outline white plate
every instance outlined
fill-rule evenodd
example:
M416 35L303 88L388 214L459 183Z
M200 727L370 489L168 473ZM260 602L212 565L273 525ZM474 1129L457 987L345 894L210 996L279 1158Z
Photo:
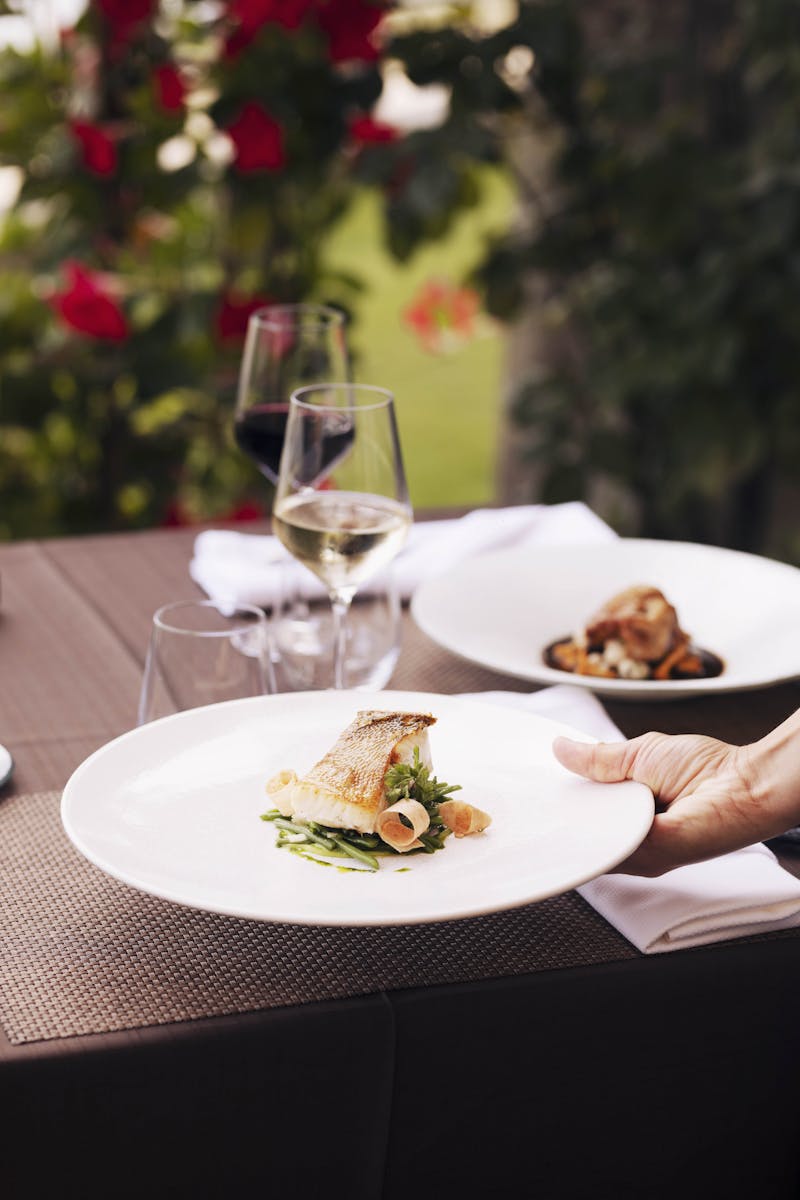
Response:
M759 688L800 676L800 569L745 553L696 544L636 539L621 539L588 545L515 548L475 557L419 587L412 601L412 614L424 632L453 653L493 670L541 684L570 683L611 697L665 700L702 694ZM719 655L726 666L719 677L701 680L652 681L607 680L570 674L545 666L541 651L558 638L573 635L601 604L629 585L652 584L662 590L677 610L681 626L698 645Z
M62 797L62 821L76 849L108 874L149 893L196 908L262 920L321 925L375 925L425 922L475 915L519 905L567 890L616 865L640 843L652 823L653 795L640 783L598 785L571 776L551 757L552 738L566 727L533 715L452 697L410 692L311 692L238 700L181 713L138 728L101 748L74 772ZM430 734L435 774L444 781L463 784L462 796L489 811L494 821L486 833L449 842L436 854L382 858L378 873L339 872L275 848L275 828L258 816L269 807L264 781L285 766L303 773L321 757L360 708L430 711L439 719Z
M14 767L14 761L12 756L5 746L0 745L0 786L4 785L12 775Z

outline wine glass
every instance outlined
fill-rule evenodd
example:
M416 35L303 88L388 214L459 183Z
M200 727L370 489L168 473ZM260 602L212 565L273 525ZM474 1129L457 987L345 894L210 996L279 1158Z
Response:
M276 486L291 393L298 387L329 381L346 381L350 376L345 334L345 317L341 311L329 306L308 304L275 304L257 309L249 318L239 378L234 423L234 435L239 448L254 461L268 480Z
M334 626L334 688L345 688L346 617L357 588L392 560L405 542L412 517L397 428L393 394L385 389L361 384L325 383L298 389L292 394L273 512L274 531L291 554L315 574L327 588L332 605Z

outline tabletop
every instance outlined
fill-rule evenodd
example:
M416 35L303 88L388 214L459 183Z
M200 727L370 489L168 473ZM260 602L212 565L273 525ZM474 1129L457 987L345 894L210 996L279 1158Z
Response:
M26 1199L50 1192L49 1161L83 1179L75 1195L232 1196L267 1181L293 1187L296 1194L358 1197L523 1195L514 1181L523 1169L531 1189L549 1197L614 1196L718 1196L798 1196L800 1166L791 1098L800 1062L796 999L800 975L798 940L754 942L576 966L567 954L561 969L362 995L143 1028L14 1044L0 1032L0 1097L12 1102L5 1194ZM0 729L16 765L5 799L58 791L86 755L133 726L152 613L163 603L198 594L186 571L196 530L173 529L3 545L0 549ZM796 709L800 693L793 683L756 691L664 703L606 702L606 709L623 732L702 732L740 743L756 739ZM423 635L406 615L403 649L390 687L433 692L531 689L529 684L458 661ZM600 925L578 923L563 930L567 942L596 936ZM342 1085L346 1095L343 1135L332 1117ZM655 1147L651 1135L659 1119L671 1125L668 1139ZM783 864L800 876L797 856L785 852ZM747 1107L760 1096L758 1116Z

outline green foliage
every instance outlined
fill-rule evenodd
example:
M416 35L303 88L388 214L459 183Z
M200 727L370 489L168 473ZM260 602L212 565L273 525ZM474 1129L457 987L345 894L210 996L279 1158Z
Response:
M585 6L562 0L521 0L516 20L492 35L451 29L399 39L394 48L415 81L445 83L453 89L448 122L397 148L401 163L416 160L410 183L389 200L389 216L405 255L454 216L474 162L504 155L513 162L517 143L544 131L554 152L549 186L528 194L530 223L491 244L479 275L493 313L511 319L535 293L546 352L520 386L513 411L530 453L532 491L544 500L586 497L597 506L609 493L623 502L609 512L622 530L786 552L788 543L770 543L775 490L797 474L800 450L800 290L800 140L800 10L794 0L690 0L672 5Z
M479 205L488 168L508 168L518 179L523 220L488 242L474 275L493 314L506 323L537 306L539 355L519 387L512 409L530 463L531 499L586 498L624 532L707 540L782 553L799 549L775 541L775 493L795 477L800 457L800 289L800 10L794 0L680 0L660 5L521 0L505 25L488 31L472 25L470 4L455 5L443 18L405 16L383 55L399 60L416 85L444 84L451 98L443 124L393 139L354 137L352 120L370 112L381 90L381 62L368 39L379 17L368 0L293 0L284 4L96 0L55 50L0 54L0 163L23 173L19 201L0 229L0 537L154 524L173 514L216 516L264 488L230 442L229 425L245 313L262 299L327 301L352 311L359 299L359 266L326 267L325 242L363 184L383 192L386 243L400 263L451 233L460 215ZM165 103L155 73L178 65L186 101ZM230 139L254 104L261 112L233 158Z
M380 64L366 41L341 63L328 37L312 11L291 29L265 10L254 27L246 27L247 6L96 0L55 48L0 52L0 166L17 168L22 178L18 201L0 229L0 538L152 525L166 520L219 515L264 492L264 483L232 444L229 429L246 313L261 301L309 299L351 307L359 280L326 271L320 252L325 235L346 208L371 150L350 136L351 116L370 108L381 91ZM273 160L263 160L264 129L244 137L254 161L235 154L227 132L249 103L268 115L274 135ZM177 95L160 91L158 70L166 70Z

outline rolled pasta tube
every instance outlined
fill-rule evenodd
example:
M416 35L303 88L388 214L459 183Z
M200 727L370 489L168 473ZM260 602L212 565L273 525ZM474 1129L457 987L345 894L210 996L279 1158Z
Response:
M298 781L296 773L291 770L282 770L269 780L266 786L267 793L283 816L288 817L293 816L292 798L295 786Z
M424 806L415 800L403 799L384 810L377 818L376 831L383 841L400 853L420 847L419 836L427 830L430 824L430 818ZM410 827L402 821L400 817L404 817L411 823Z
M439 804L439 814L443 823L459 838L485 830L491 823L491 817L483 811L464 801L452 799Z

